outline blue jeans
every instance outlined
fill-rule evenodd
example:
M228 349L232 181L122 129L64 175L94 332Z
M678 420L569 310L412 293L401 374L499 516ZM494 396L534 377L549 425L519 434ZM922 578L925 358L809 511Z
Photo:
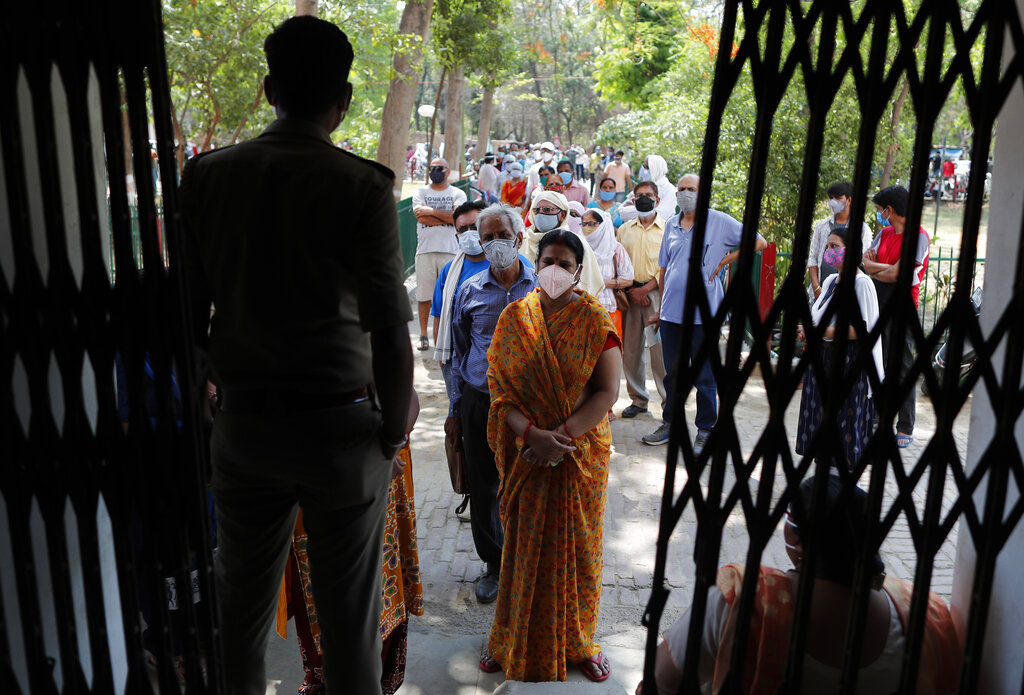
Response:
M693 336L688 352L689 359L685 365L676 364L681 351L682 324L661 320L660 325L661 342L666 371L664 381L666 392L666 407L664 411L663 420L667 423L671 422L675 403L675 380L678 367L691 365L704 338L704 330L702 325L698 324L693 327ZM717 419L717 387L709 361L703 360L697 368L698 372L695 382L697 393L697 409L695 424L698 429L711 430Z

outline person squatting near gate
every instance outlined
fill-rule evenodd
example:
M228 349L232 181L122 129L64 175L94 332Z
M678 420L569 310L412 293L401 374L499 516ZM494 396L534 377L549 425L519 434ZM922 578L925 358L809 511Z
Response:
M744 693L775 693L784 691L791 633L799 619L795 609L802 584L813 581L800 693L829 693L839 691L851 605L856 597L857 562L860 550L867 542L867 494L860 488L828 473L821 475L822 494L818 494L816 476L803 480L784 517L783 540L794 569L786 571L766 566L758 567L757 598L750 619L749 640L742 669L729 668L740 595L746 567L738 562L719 568L715 583L708 591L704 621L697 634L700 640L697 674L701 694L720 692L728 675L737 675ZM885 575L885 565L876 551L867 564L870 582L855 694L897 693L907 641L913 585ZM941 597L929 591L918 673L918 692L946 695L958 690L961 647L950 611ZM658 695L680 693L692 615L689 610L664 632L657 649L654 671ZM804 563L805 550L814 547L813 564Z
M538 283L533 268L519 253L523 240L523 221L514 209L504 204L495 204L478 213L476 224L480 245L489 266L467 279L456 292L451 312L451 332L449 414L444 426L446 435L454 440L462 439L468 472L471 510L470 521L475 547L485 567L476 587L476 599L482 603L493 602L497 596L504 535L498 507L499 474L495 464L495 455L488 444L487 425L491 402L488 380L488 351L499 317L507 305L528 295ZM460 214L460 221L468 217Z
M199 351L207 353L211 379L220 391L220 408L211 433L212 488L218 525L218 551L215 558L216 587L221 610L222 662L227 694L262 695L266 692L265 650L299 507L308 537L312 589L320 625L325 683L356 694L380 694L382 671L380 635L382 540L393 461L406 443L413 368L407 324L412 317L405 289L391 170L334 147L329 135L344 119L353 93L348 77L354 54L346 36L336 25L306 15L283 21L263 44L269 68L263 87L277 119L254 140L195 156L186 166L180 186L186 272Z

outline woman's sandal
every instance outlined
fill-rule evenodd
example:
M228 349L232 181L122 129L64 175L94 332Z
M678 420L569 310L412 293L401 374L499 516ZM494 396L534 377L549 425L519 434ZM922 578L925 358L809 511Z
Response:
M913 441L913 437L910 435L902 433L897 433L895 439L896 439L896 443L899 448L908 448Z
M611 671L610 664L602 652L599 653L579 663L580 669L585 677L594 682L603 682L609 678ZM607 667L607 672L601 673L603 667Z
M420 336L418 347L418 351L425 351L429 349L429 341L427 336Z
M502 666L495 660L486 648L482 653L479 663L479 666L481 670L487 673L496 673L502 670Z

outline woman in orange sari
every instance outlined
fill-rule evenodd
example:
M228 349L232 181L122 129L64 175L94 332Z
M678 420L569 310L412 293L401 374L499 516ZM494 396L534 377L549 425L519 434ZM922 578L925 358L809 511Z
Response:
M508 164L508 171L509 177L502 185L500 193L501 201L515 208L521 215L525 207L526 191L527 183L523 175L523 167L518 163Z
M488 354L488 378L491 400L487 435L500 476L500 517L506 532L495 617L480 665L486 671L504 670L506 679L524 681L566 680L567 663L578 663L586 677L599 682L609 678L610 666L594 638L600 600L603 557L602 521L606 500L611 437L606 413L617 398L621 368L620 342L607 311L594 297L574 288L582 272L583 242L568 229L557 229L545 235L538 244L538 290L510 305L500 315Z

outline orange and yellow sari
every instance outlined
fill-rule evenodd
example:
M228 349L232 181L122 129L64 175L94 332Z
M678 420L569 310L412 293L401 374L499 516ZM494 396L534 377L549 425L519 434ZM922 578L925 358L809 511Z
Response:
M607 419L571 443L577 448L556 466L544 469L522 460L523 441L507 425L508 412L517 407L539 428L554 429L568 418L585 387L614 328L607 312L596 299L584 293L555 315L544 317L538 290L507 307L499 319L488 354L488 378L491 400L487 432L500 478L500 514L505 536L496 612L488 647L508 679L523 681L566 680L567 664L583 661L601 652L594 639L600 601L603 558L603 517L606 501L611 435Z

